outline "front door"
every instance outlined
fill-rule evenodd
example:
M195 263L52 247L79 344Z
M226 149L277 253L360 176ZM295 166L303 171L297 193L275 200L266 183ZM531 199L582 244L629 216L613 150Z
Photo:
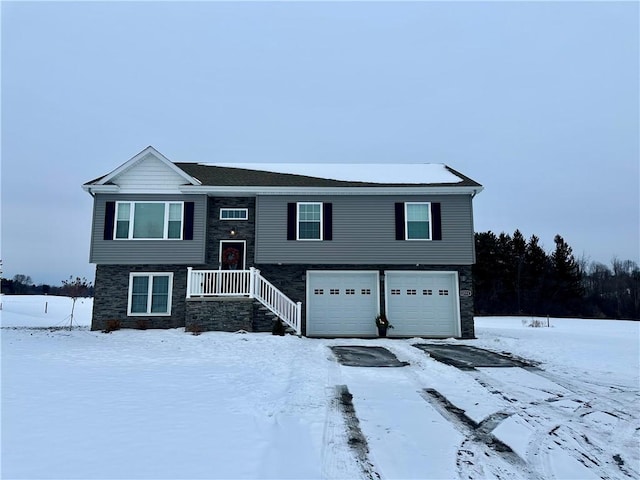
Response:
M223 270L245 270L245 263L246 241L223 241L220 242L220 268Z

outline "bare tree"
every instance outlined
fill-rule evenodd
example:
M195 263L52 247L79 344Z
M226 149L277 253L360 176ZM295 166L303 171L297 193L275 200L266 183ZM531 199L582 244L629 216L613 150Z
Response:
M68 280L63 280L62 283L61 293L66 296L70 297L72 300L72 308L70 316L70 330L71 330L73 321L75 305L78 298L84 297L88 296L91 283L85 278L76 277L75 280L71 275Z
M29 288L33 283L33 282L30 276L22 274L16 274L13 279L14 290L16 294L24 294L28 292Z

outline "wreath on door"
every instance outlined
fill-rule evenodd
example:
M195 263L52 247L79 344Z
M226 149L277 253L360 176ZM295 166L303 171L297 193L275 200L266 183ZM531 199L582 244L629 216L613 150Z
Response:
M237 249L232 247L228 247L223 250L222 259L223 267L232 270L237 269L240 258L240 251Z

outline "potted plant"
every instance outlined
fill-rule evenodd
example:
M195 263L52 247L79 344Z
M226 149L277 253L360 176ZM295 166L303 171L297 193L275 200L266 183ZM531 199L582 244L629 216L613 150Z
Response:
M387 329L394 328L389 322L385 314L381 313L375 317L375 321L378 331L379 337L386 337L387 333Z

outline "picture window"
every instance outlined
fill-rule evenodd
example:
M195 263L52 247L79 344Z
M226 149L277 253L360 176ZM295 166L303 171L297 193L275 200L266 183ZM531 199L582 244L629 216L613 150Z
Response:
M116 202L116 214L115 239L182 239L183 213L183 202Z

